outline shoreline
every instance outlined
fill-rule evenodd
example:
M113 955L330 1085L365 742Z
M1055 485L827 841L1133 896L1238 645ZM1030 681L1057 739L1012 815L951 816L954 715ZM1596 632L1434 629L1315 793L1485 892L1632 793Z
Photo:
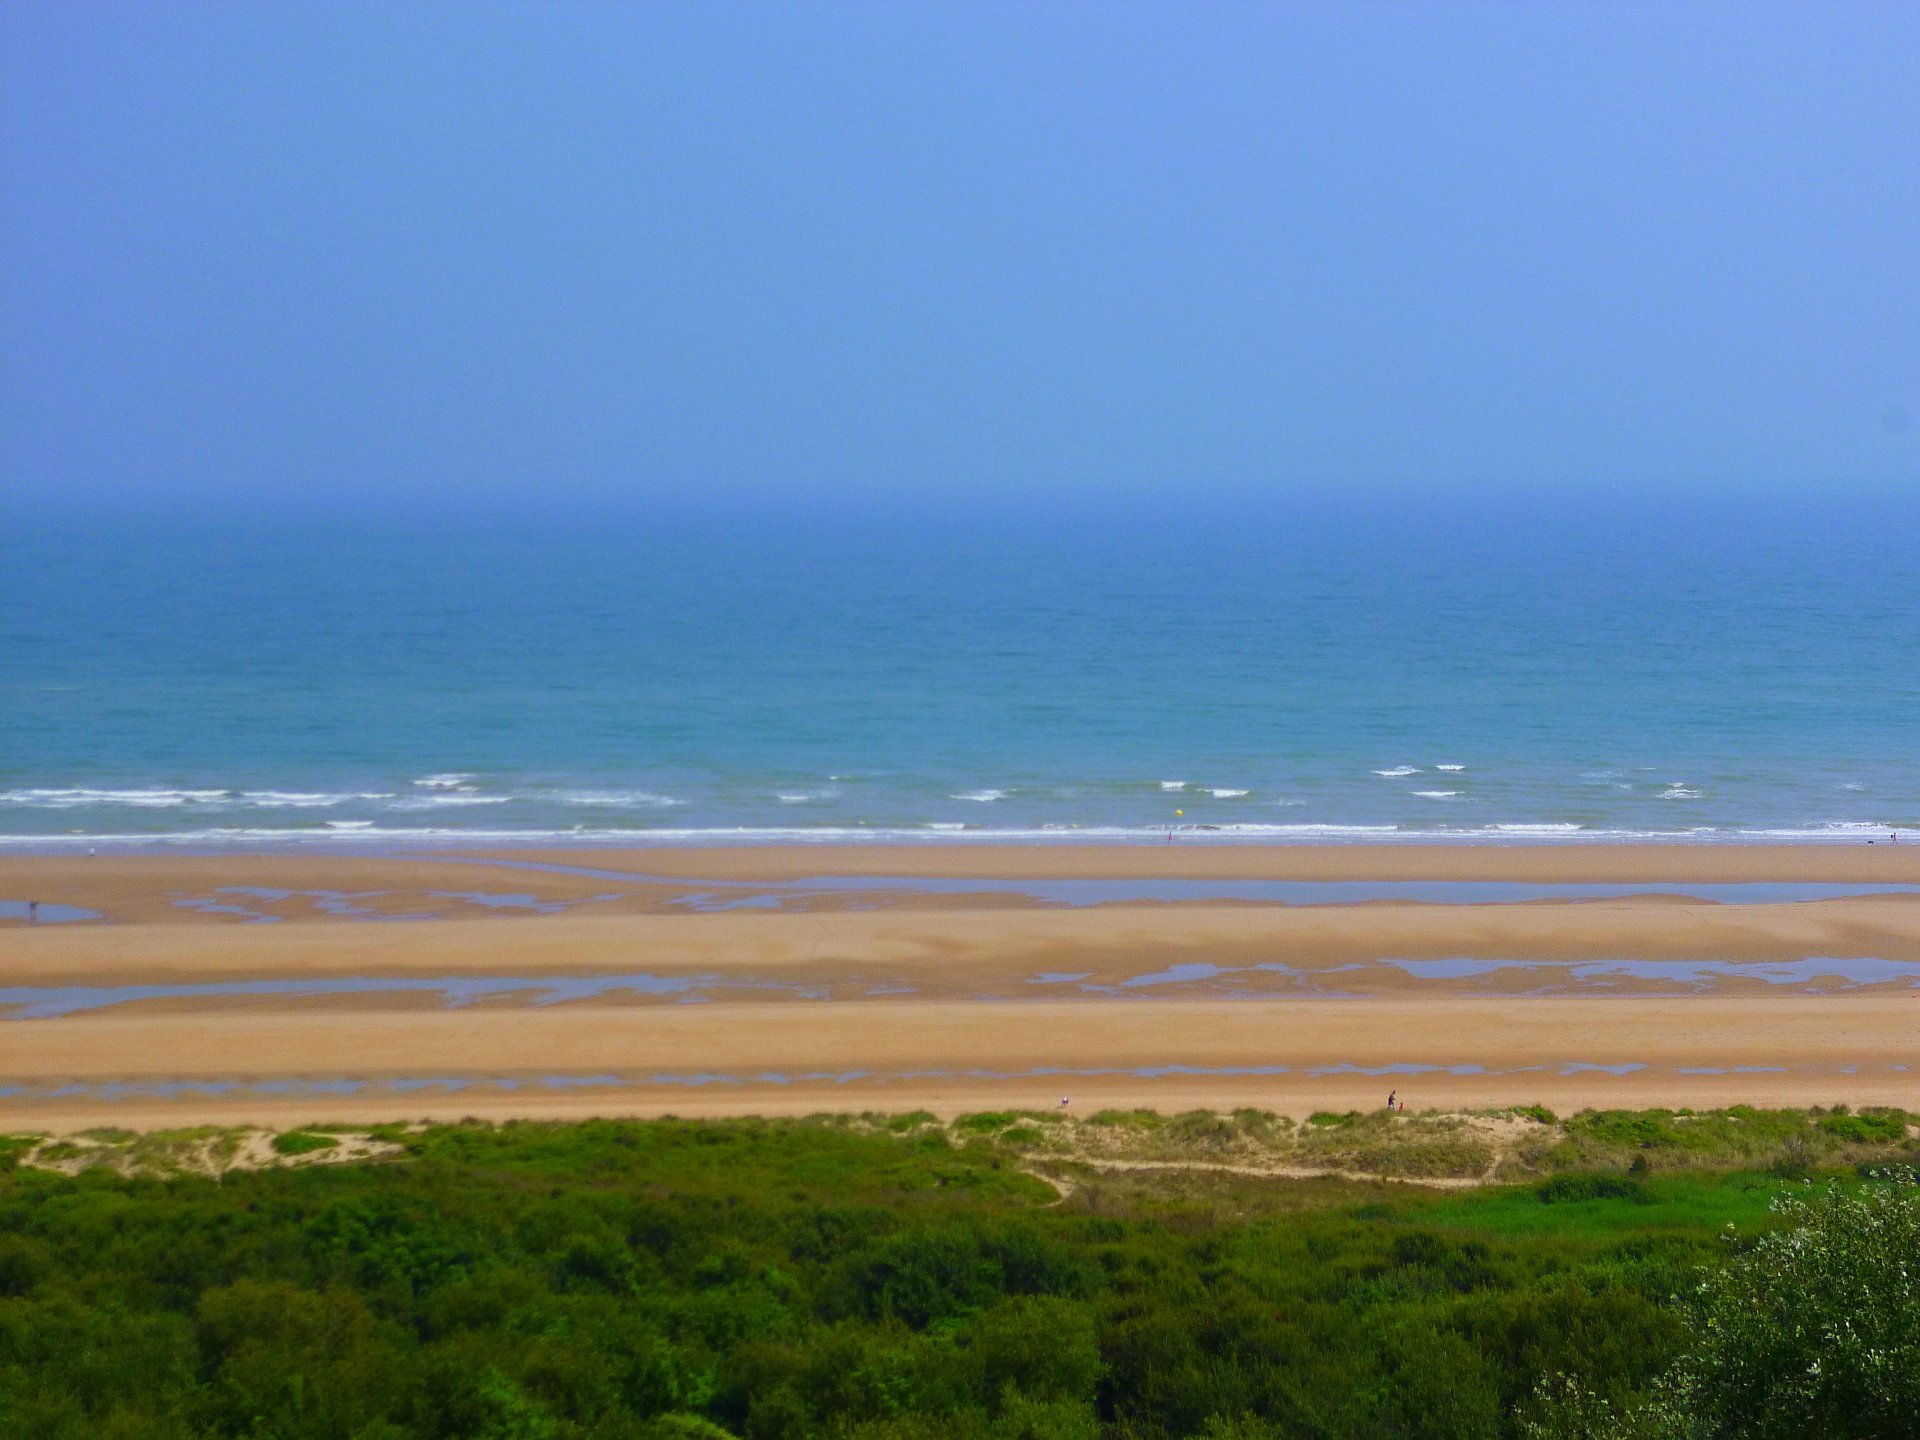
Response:
M171 873L187 881L228 871L336 867L376 876L395 867L499 864L504 869L544 864L620 870L629 882L660 876L673 880L784 881L829 876L979 879L1057 879L1492 880L1541 883L1920 882L1920 843L1533 841L1504 842L1204 843L1200 844L927 842L910 844L702 845L477 845L322 849L317 846L115 850L92 854L70 848L40 852L0 849L0 897L42 877L51 882Z
M1920 845L1920 826L1864 821L1834 821L1802 826L1692 827L1668 830L1590 829L1573 822L1499 823L1472 829L1424 829L1393 824L1238 825L977 827L968 826L740 827L633 829L506 829L346 826L330 829L207 828L189 831L0 833L0 856L77 854L211 856L252 853L345 855L429 853L466 850L716 850L790 848L829 853L840 849L1099 848L1309 849L1571 847L1866 847Z

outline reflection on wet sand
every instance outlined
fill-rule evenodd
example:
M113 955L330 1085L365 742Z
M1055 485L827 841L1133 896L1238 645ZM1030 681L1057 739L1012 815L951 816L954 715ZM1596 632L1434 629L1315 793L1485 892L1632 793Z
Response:
M1754 981L1772 987L1799 986L1816 993L1880 985L1909 989L1920 985L1920 962L1867 957L1816 957L1793 961L1615 960L1577 962L1459 958L1357 961L1312 970L1274 961L1241 967L1194 961L1103 981L1093 972L1045 972L1025 978L1026 987L1070 988L1076 995L1117 1001L1151 990L1254 1000L1284 996L1353 999L1386 972L1412 977L1437 993L1568 995L1588 993L1656 995L1678 988L1700 992L1726 981ZM172 1009L217 1008L234 1001L260 1002L421 996L453 1009L495 999L541 1006L638 997L702 1004L730 998L786 998L853 1003L922 994L928 987L894 974L846 973L835 968L808 978L732 972L657 973L632 972L529 976L366 976L245 979L204 983L89 985L0 986L0 1020L38 1020L145 1002L170 1001ZM938 988L949 998L986 1002L1009 997L1007 992L950 978ZM1526 977L1521 989L1488 989L1475 983L1486 976Z

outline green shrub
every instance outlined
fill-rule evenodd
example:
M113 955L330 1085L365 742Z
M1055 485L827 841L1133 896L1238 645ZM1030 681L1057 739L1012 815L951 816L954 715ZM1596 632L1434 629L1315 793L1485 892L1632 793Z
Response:
M41 1242L28 1236L0 1235L0 1298L22 1297L29 1294L53 1268L53 1259L47 1247Z
M110 1145L123 1145L132 1143L140 1138L139 1132L119 1127L98 1127L78 1132L82 1138Z
M1584 1134L1604 1144L1618 1147L1648 1149L1683 1146L1687 1139L1673 1126L1671 1112L1657 1109L1645 1111L1612 1111L1584 1112L1568 1122L1569 1133Z
M1897 1143L1905 1138L1907 1121L1905 1111L1896 1109L1880 1109L1864 1110L1858 1114L1846 1114L1842 1108L1838 1108L1817 1121L1819 1131L1844 1142L1862 1144L1880 1144Z
M276 1135L271 1142L271 1148L277 1153L284 1156L295 1156L337 1148L338 1140L333 1137L304 1131L292 1131Z
M1631 1178L1601 1174L1569 1174L1554 1177L1537 1186L1535 1192L1538 1199L1544 1204L1571 1203L1594 1200L1622 1200L1637 1204L1653 1203L1643 1183Z
M1167 1123L1163 1133L1170 1139L1189 1144L1212 1146L1223 1146L1237 1141L1241 1134L1240 1128L1234 1121L1209 1111L1194 1111L1180 1114Z
M1001 1112L982 1112L960 1116L953 1123L953 1129L960 1134L983 1134L1001 1130L1015 1124L1022 1118L1018 1112L1005 1111Z
M40 1142L40 1137L28 1135L8 1135L0 1134L0 1173L15 1169L23 1158Z
M1673 1176L1641 1207L1588 1178L1557 1192L1606 1204L1544 1204L1533 1187L1426 1189L1239 1175L1217 1168L1082 1172L1068 1201L1021 1171L1011 1143L1047 1131L1039 1116L1012 1110L999 1130L955 1147L945 1125L850 1119L478 1124L388 1129L406 1163L266 1166L223 1175L131 1178L112 1168L159 1138L81 1154L108 1162L75 1178L22 1168L0 1178L0 1350L0 1436L406 1440L1116 1440L1313 1435L1322 1440L1509 1439L1514 1408L1544 1374L1571 1371L1609 1395L1646 1389L1687 1343L1671 1301L1722 1248L1715 1236L1731 1222L1752 1242L1770 1189L1752 1177ZM1463 1123L1368 1114L1302 1130L1236 1114L1235 1143L1253 1146L1252 1130L1288 1131L1273 1153L1347 1169L1461 1164L1480 1137ZM1150 1158L1219 1133L1220 1116L1121 1112L1104 1148ZM1670 1123L1772 1136L1772 1119L1727 1116ZM1653 1153L1669 1169L1714 1152L1630 1150L1601 1154L1593 1169ZM1797 1133L1832 1151L1841 1145L1801 1115Z
M1147 1109L1121 1110L1108 1109L1097 1112L1089 1117L1088 1124L1115 1127L1127 1127L1151 1130L1159 1129L1166 1123L1165 1118L1155 1111Z
M1805 1437L1843 1437L1847 1440L1911 1440L1920 1410L1920 1290L1913 1271L1920 1253L1920 1190L1910 1169L1884 1184L1779 1197L1773 1207L1783 1225L1736 1253L1728 1265L1705 1274L1683 1305L1692 1345L1648 1392L1605 1395L1589 1383L1565 1376L1540 1388L1528 1434L1536 1440L1800 1440Z

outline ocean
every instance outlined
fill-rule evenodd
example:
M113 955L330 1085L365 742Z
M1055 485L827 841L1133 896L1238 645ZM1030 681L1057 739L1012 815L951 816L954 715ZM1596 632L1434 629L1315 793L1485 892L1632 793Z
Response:
M0 537L0 841L14 848L1110 838L1256 840L1633 838L1858 840L1920 819L1920 504L1669 506L1647 499L1561 510L1351 504L1162 518L726 516L604 519L23 520Z

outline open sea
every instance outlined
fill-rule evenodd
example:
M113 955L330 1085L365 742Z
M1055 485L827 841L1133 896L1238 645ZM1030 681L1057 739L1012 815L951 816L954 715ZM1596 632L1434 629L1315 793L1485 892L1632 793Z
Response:
M1625 838L1858 840L1920 819L1920 503L1705 508L1642 500L1551 515L1505 508L1338 506L1154 522L1063 518L925 521L775 517L584 521L92 522L28 519L0 536L0 844L16 847L1155 838L1178 826L1194 838L1284 840Z

